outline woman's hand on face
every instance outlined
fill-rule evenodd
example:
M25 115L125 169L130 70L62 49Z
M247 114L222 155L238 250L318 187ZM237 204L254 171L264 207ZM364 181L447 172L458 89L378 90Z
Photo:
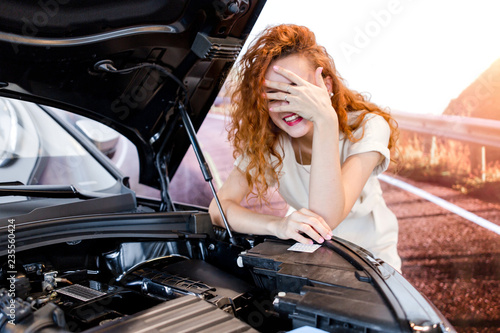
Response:
M270 109L271 112L292 112L297 114L303 118L314 122L332 118L336 119L336 113L331 103L331 98L327 87L321 74L322 68L317 68L315 72L315 83L313 84L294 73L282 67L274 66L273 70L290 81L292 83L288 83L266 80L264 85L274 91L266 93L268 100L278 100L287 102L277 106L272 106Z
M332 233L331 229L322 217L307 209L303 208L285 217L278 225L275 233L278 238L283 239L293 239L304 244L312 244L312 239L319 243L323 243L325 239L327 240L331 239ZM311 239L306 238L302 234L308 235Z

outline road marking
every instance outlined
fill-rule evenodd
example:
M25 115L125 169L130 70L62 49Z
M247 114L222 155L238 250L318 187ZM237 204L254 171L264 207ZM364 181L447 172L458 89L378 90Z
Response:
M439 206L464 218L478 225L496 233L500 235L500 226L493 223L470 212L453 204L409 184L391 177L384 174L382 174L377 177L383 181L390 184L405 190L416 195L421 197Z
M209 153L203 149L202 148L204 156L212 174L213 179L215 183L215 186L219 189L221 188L223 184L222 179L215 163ZM215 114L209 113L208 115L207 113L207 118L213 118L211 119L221 120L225 122L228 118L224 115L220 114Z
M208 152L204 151L204 156L210 170L212 174L213 179L218 190L219 189L220 189L223 183L221 179L220 174L212 158Z
M230 116L222 115L224 114L218 114L210 113L206 115L208 116L206 117L219 120L223 120L224 121L230 118Z

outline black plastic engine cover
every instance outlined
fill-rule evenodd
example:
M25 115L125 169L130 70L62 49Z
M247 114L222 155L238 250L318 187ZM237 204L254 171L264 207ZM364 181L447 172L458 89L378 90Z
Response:
M400 322L396 318L388 302L383 298L367 271L359 269L360 265L354 265L347 259L345 253L341 254L324 245L312 253L289 251L290 243L277 240L267 240L241 255L245 267L251 268L256 284L261 287L273 291L277 295L274 301L274 307L276 311L292 319L294 328L308 325L329 331L342 332L367 332L401 332Z

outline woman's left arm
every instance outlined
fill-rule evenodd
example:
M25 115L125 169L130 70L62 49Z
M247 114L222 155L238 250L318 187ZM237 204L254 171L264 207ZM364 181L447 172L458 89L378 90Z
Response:
M336 228L344 219L348 214L354 205L368 179L377 165L380 164L381 154L375 151L365 152L348 157L341 166L339 147L338 131L334 132L331 129L331 125L326 122L315 122L314 129L311 168L311 174L309 192L309 209L314 212L323 217L332 229Z

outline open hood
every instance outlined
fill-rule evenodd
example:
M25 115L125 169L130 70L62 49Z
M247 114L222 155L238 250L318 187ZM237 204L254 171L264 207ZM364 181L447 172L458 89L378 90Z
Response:
M56 107L92 118L113 128L127 137L136 145L140 160L140 182L155 187L159 186L154 164L158 154L162 155L168 176L172 177L190 144L177 109L180 101L185 105L195 129L198 129L216 97L226 75L236 59L266 0L194 0L98 1L72 2L67 0L25 1L3 0L0 4L0 95L22 99Z

